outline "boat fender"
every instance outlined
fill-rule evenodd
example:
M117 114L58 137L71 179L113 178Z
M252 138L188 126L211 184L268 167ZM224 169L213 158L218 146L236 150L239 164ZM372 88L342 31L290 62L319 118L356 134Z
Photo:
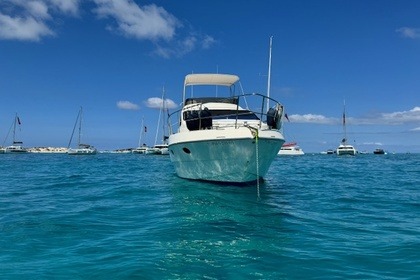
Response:
M199 128L199 115L197 111L195 110L191 111L188 111L184 112L184 118L186 122L188 130L192 131L200 129Z
M281 127L281 126L282 106L277 106L274 108L270 108L267 113L267 125L275 129L280 129Z
M201 110L200 113L201 126L200 129L208 129L212 127L212 115L210 111L209 111L207 107L205 107L204 110Z

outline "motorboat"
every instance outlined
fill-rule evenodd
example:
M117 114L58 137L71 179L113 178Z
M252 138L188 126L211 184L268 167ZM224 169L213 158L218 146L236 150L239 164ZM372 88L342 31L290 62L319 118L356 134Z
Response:
M329 149L326 151L321 152L321 154L325 154L329 155L337 153L336 152L336 150L330 149Z
M244 94L238 76L229 74L190 74L185 77L181 109L169 115L168 120L169 134L168 145L170 158L179 177L189 179L222 182L245 183L260 180L266 175L272 162L285 141L281 132L283 111L283 105L268 96L256 93ZM267 109L265 102L268 106L270 101L273 105ZM207 97L199 97L199 91ZM192 96L187 98L188 91ZM223 89L226 94L220 94Z
M373 154L386 154L386 153L383 149L379 148L376 148L373 152Z
M293 142L289 143L284 143L280 149L278 153L278 155L304 155L304 153L302 149L298 146L296 142Z

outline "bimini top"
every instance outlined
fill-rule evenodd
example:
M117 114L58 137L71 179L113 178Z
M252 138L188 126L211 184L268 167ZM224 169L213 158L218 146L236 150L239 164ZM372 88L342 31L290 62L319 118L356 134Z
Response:
M185 77L184 86L201 85L214 85L227 86L231 86L237 82L239 81L239 77L235 75L225 74L190 74Z

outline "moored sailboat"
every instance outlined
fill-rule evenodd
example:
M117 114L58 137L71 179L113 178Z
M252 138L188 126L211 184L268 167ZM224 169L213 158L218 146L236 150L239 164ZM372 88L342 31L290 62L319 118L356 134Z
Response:
M23 147L23 142L16 139L16 128L21 125L21 122L19 117L16 112L16 114L14 120L12 124L13 130L13 136L12 145L0 148L0 153L26 153L28 152L26 148ZM5 140L6 143L6 141L8 137L8 135ZM8 134L9 136L10 131L10 129Z
M346 123L346 119L345 102L344 103L344 109L342 119L342 121L344 136L339 146L336 150L336 154L341 156L342 155L352 155L352 156L356 155L357 152L353 145L348 144L347 139Z
M132 153L137 154L152 154L156 152L152 148L148 146L144 143L142 143L142 141L145 136L147 132L147 128L144 124L144 118L142 118L141 126L138 144L137 148L132 149Z
M163 87L162 94L162 99L161 97L162 102L160 107L159 114L158 122L156 131L155 142L153 148L155 154L162 155L169 155L168 142L168 136L164 135L167 130L166 128L165 130L166 124L168 122L162 121L163 128L162 126L162 142L158 145L157 141L159 134L160 128L159 130L161 118L164 118L166 112L167 115L167 102L165 99L165 90Z
M94 155L97 153L97 149L93 146L88 144L85 144L81 143L82 128L83 110L81 106L78 114L76 120L68 146L68 152L67 150L68 155ZM77 147L73 148L70 148L72 141L73 137L77 124L79 124L78 129L78 143Z

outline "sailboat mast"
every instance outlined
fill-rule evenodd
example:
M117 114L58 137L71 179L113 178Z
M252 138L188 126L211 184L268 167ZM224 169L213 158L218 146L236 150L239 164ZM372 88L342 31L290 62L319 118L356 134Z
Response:
M82 123L82 107L80 108L79 117L79 132L78 141L78 145L79 147L81 143L81 139Z
M162 143L165 143L166 141L165 131L165 127L167 124L168 123L164 120L165 116L165 112L167 116L167 110L165 98L165 91L163 86L163 93L162 98L163 102L162 107L162 119L163 117L162 124Z
M343 105L344 105L343 116L343 121L342 119L343 123L344 138L343 141L344 139L344 144L347 144L347 139L346 124L346 114L345 103L345 99Z
M164 105L165 101L164 98L164 94L165 90L163 86L162 95L162 99L161 97L162 103L160 107L159 112L158 123L157 123L155 139L154 145L158 144L157 143L157 140L159 132L160 122L162 114L163 108L164 110Z
M18 121L18 117L16 112L15 118L13 130L13 143L12 141L13 145L16 141L15 137L16 129L16 124Z
M272 40L273 36L270 37L269 52L269 60L268 71L267 88L267 97L269 97L270 97L270 93L271 75L271 60L272 44ZM267 111L269 108L269 101L271 101L267 98Z
M143 129L144 123L144 116L142 117L141 126L139 138L138 145L139 148L141 145L142 138L144 127Z

